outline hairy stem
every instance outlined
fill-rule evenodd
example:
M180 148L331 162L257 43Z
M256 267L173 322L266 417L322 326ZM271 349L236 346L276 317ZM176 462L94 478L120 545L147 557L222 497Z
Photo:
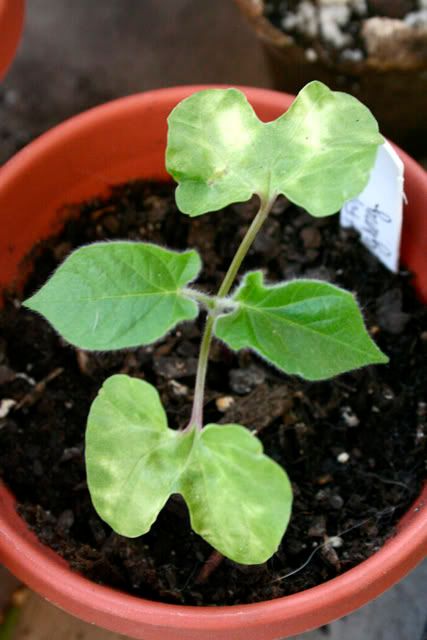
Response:
M217 298L201 292L196 290L189 287L184 287L181 292L185 294L189 297L203 306L209 311L215 308Z
M196 378L195 389L192 412L188 428L194 427L198 429L202 429L203 423L204 393L209 354L213 335L213 329L216 317L215 312L208 314L206 323L201 343ZM218 297L226 297L230 291L242 263L256 236L268 215L276 199L276 195L269 200L261 199L260 207L234 256L229 268L218 291Z
M215 316L208 314L201 343L198 362L192 412L188 428L196 427L201 430L203 424L204 391L207 371L209 355L213 334L213 328L215 320Z

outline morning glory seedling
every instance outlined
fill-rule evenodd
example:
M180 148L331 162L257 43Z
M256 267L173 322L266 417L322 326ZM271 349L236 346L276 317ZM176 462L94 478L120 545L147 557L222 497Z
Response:
M132 538L147 533L171 494L181 493L188 507L193 529L223 555L242 564L264 563L277 549L291 516L292 491L285 470L264 454L261 441L240 424L204 424L203 413L205 380L212 338L219 338L232 350L251 349L284 373L298 375L308 380L322 380L368 364L388 362L369 336L353 294L325 282L305 279L273 284L265 282L261 270L245 274L231 293L242 262L279 194L318 217L331 215L365 188L382 138L371 112L350 95L333 92L317 81L303 88L289 110L275 121L263 123L258 118L242 92L232 89L203 90L182 101L170 114L166 165L178 184L176 198L179 209L187 215L198 216L258 195L260 207L235 255L216 296L199 292L193 285L201 269L201 259L195 250L177 252L147 243L121 241L89 245L72 252L42 289L24 303L27 307L43 314L66 340L84 350L110 350L136 347L156 342L183 321L195 320L202 308L207 316L200 351L192 412L185 430L170 430L158 392L150 383L124 375L114 375L105 381L89 412L86 439L86 461L89 488L96 511L118 533Z

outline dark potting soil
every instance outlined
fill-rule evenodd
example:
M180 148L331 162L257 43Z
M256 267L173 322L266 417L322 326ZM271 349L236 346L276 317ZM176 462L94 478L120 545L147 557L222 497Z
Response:
M172 427L183 427L189 419L197 357L203 319L183 325L154 346L123 352L96 354L79 351L65 344L42 318L20 307L19 296L10 294L0 320L0 387L2 415L0 422L0 474L18 498L20 513L43 541L70 562L71 567L94 580L150 599L189 604L233 604L266 600L306 589L348 570L378 550L392 533L396 523L418 494L425 478L427 349L427 311L417 302L408 273L390 274L360 244L354 232L340 229L336 217L317 220L279 200L245 261L244 270L263 267L270 281L303 276L329 280L357 292L371 334L390 358L390 365L370 367L321 383L307 383L295 377L285 377L249 352L234 354L217 341L212 349L205 416L208 422L237 422L257 430L268 454L285 467L293 483L295 499L291 522L278 552L263 566L241 566L212 554L212 549L190 529L186 507L178 496L171 498L148 535L132 540L118 536L95 514L87 488L83 453L85 424L89 407L104 379L118 371L146 379L158 387ZM138 182L113 188L110 197L67 208L62 214L67 221L61 234L42 243L33 253L34 269L25 286L25 296L37 289L73 247L101 239L125 238L155 242L176 248L197 247L203 256L204 269L198 285L210 292L215 291L257 207L254 201L192 220L176 211L172 185Z
M264 12L273 25L293 37L298 44L311 51L307 54L311 60L319 58L341 62L361 62L366 56L365 45L362 35L362 29L364 21L373 17L382 17L398 20L404 20L409 14L416 15L422 10L418 0L357 0L349 1L346 5L339 1L322 6L318 0L264 0Z

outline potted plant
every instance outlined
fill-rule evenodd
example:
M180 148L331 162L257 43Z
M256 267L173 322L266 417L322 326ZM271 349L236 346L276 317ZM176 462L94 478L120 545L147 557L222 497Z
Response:
M398 533L378 552L357 567L322 585L292 596L255 604L226 607L198 607L163 604L133 597L120 591L96 584L73 572L64 561L37 540L16 512L13 498L3 485L0 495L0 558L13 572L40 593L71 613L91 622L136 638L189 637L275 638L308 630L347 613L373 598L403 576L424 556L426 546L424 492L400 523ZM56 214L64 203L78 201L106 191L106 186L141 177L165 180L164 155L166 136L166 118L177 103L200 87L163 90L123 99L93 110L68 122L42 137L16 156L1 172L0 201L8 231L0 236L5 244L0 253L3 259L1 273L3 289L22 276L21 260L33 245L61 224ZM406 192L410 203L406 213L403 257L405 264L417 274L417 287L421 296L426 297L425 268L425 229L418 214L427 188L424 172L402 152L407 174ZM293 102L291 97L256 89L247 89L246 94L260 116L267 121L276 118ZM223 303L232 307L239 300L213 301L207 295L200 294L207 306ZM182 207L190 206L194 195L190 190L181 202ZM227 119L227 131L235 131L238 122ZM179 255L193 261L197 259L184 253ZM287 518L282 514L279 530ZM169 157L170 167L174 167L174 159ZM280 474L279 484L287 483Z
M378 120L382 131L394 141L415 151L422 151L426 138L425 122L418 116L424 109L424 98L427 88L426 72L427 64L427 9L423 0L366 0L347 1L299 0L292 2L257 0L236 0L238 7L250 22L265 48L272 72L275 88L294 93L310 80L319 79L335 89L349 92L369 106Z
M24 17L24 0L0 0L0 34L1 38L0 51L0 79L4 76L13 58L18 44L22 29Z

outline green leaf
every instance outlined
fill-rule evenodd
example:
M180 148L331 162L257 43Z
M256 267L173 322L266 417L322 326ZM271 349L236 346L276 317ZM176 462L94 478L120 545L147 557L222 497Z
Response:
M301 91L288 111L275 121L264 123L259 120L243 93L234 89L209 89L198 92L181 102L169 116L169 129L166 159L167 170L179 184L176 195L177 203L181 211L193 216L220 209L231 203L248 200L255 193L266 201L282 194L315 216L325 216L337 212L346 201L360 194L368 182L370 172L374 164L378 148L384 141L378 130L377 122L368 109L354 97L340 92L332 92L321 82L312 82Z
M23 304L28 308L40 312L67 341L81 348L91 350L112 350L149 344L163 336L179 322L194 319L198 314L198 305L183 292L183 288L198 275L201 267L200 257L195 250L180 253L144 243L118 241L107 243L98 243L82 247L74 252L64 261L46 284Z
M292 490L286 474L280 466L264 454L261 442L244 427L234 424L223 425L209 424L198 435L187 469L180 482L180 490L190 510L191 523L194 530L225 556L243 564L259 564L270 558L277 549L290 519L292 500Z
M117 533L129 537L136 537L148 531L171 494L177 491L177 485L192 447L192 438L171 430L167 426L167 419L156 389L147 382L118 374L107 379L92 405L88 418L85 449L88 484L94 506L98 513Z
M328 283L312 280L297 280L283 284L264 286L262 273L258 271L245 275L241 286L232 298L240 304L236 311L219 317L215 326L215 335L222 340L232 349L250 348L286 373L299 375L309 380L322 380L368 364L388 362L388 358L381 352L369 336L364 325L362 316L356 301L352 294Z
M115 375L108 379L92 405L88 420L86 439L86 456L88 483L94 505L100 516L118 533L130 537L136 537L148 531L170 495L181 492L188 506L193 529L224 555L239 563L256 564L266 561L278 548L290 516L292 493L287 475L279 465L263 454L261 442L246 429L238 425L208 425L201 431L176 432L168 428L165 414L156 390L146 382L123 375Z

